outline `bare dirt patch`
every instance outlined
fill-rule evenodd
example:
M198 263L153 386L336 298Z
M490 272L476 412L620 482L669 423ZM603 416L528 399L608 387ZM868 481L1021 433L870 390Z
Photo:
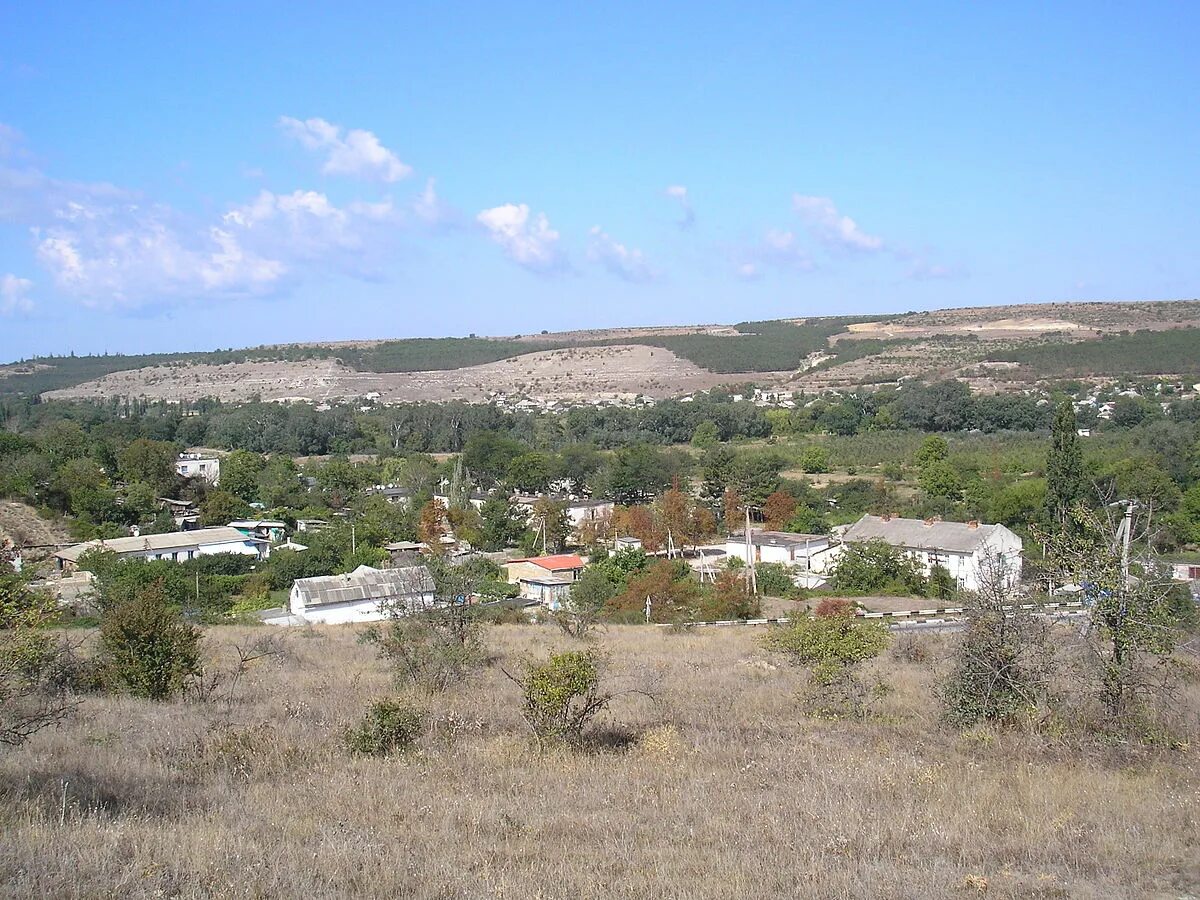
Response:
M0 502L0 541L11 540L15 545L24 547L57 545L69 541L69 535L59 522L42 518L33 507L23 503L12 501Z
M540 352L459 370L400 373L357 372L336 360L274 361L215 365L159 366L114 373L72 388L45 393L46 399L97 398L124 396L189 402L208 397L230 402L246 401L255 396L268 401L318 402L345 400L378 393L381 402L465 400L478 403L499 395L523 395L542 400L630 399L639 394L662 398L733 382L770 379L769 373L717 375L701 368L664 349L637 345L572 348Z

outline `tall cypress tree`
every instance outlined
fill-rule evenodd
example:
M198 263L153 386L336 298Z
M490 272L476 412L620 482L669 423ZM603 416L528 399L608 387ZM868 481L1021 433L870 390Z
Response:
M1070 509L1085 496L1085 487L1082 457L1077 430L1077 422L1072 404L1068 399L1060 405L1052 425L1051 442L1046 464L1047 494L1046 501L1047 511L1052 520L1060 524L1064 522Z

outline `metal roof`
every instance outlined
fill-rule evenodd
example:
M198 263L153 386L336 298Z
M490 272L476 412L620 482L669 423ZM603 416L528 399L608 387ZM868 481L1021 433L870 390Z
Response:
M843 535L844 542L862 542L878 539L894 546L910 549L935 549L961 553L973 553L985 544L1004 525L994 524L969 524L936 520L932 521L894 517L886 519L880 516L864 515L860 520L849 528Z
M362 566L347 574L298 579L294 582L293 589L306 608L327 605L367 601L383 601L409 598L414 596L433 592L435 588L432 576L427 568L422 565L381 570L366 566Z
M227 526L220 526L181 532L175 532L102 540L94 540L68 547L55 554L57 558L74 563L86 552L96 548L123 554L130 554L144 552L174 552L191 549L197 549L201 546L226 543L248 543L265 544L269 542L250 537L234 528Z
M766 546L802 547L816 544L826 544L830 541L828 535L818 535L768 531L756 531L751 529L751 541L753 545ZM745 532L728 535L726 543L745 544Z

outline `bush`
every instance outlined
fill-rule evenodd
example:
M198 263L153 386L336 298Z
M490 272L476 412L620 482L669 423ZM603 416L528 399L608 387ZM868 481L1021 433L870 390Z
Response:
M183 620L178 611L168 605L161 583L155 582L133 597L105 610L100 629L101 651L104 664L112 680L139 696L154 700L167 700L182 692L190 680L201 674L199 647L201 638L200 631Z
M424 731L427 716L424 710L398 699L384 699L370 704L360 722L345 731L344 742L350 753L361 755L385 756L410 750Z
M812 676L808 689L803 698L810 714L834 718L848 715L859 717L863 716L867 692L854 671L858 664L879 654L887 644L887 629L880 623L858 621L852 614L844 613L819 617L796 617L786 626L774 628L762 642L768 650L785 654L791 661L808 669Z
M761 563L756 566L756 577L759 590L765 595L790 599L796 599L804 593L794 582L787 566L781 563Z
M593 652L571 651L552 655L544 662L527 662L520 676L508 675L522 690L522 715L541 749L556 744L581 745L586 726L611 702L612 695L600 692L600 674L597 657Z
M465 606L432 609L394 617L384 625L372 627L364 635L364 639L377 644L381 655L395 666L397 680L431 692L439 692L465 679L468 673L483 664L485 657L482 636L482 623Z
M909 594L924 595L926 588L926 580L918 562L906 553L879 540L845 544L830 573L833 584L838 590L850 593L865 594L874 592L905 595Z

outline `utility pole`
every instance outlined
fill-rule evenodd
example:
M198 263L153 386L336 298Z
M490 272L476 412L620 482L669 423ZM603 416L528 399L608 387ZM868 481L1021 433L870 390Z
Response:
M1119 529L1122 539L1122 588L1128 586L1130 561L1130 553L1133 513L1137 501L1131 500L1125 503L1125 510L1122 524Z
M756 579L755 562L753 554L753 546L750 522L750 508L748 504L745 508L745 548L748 571L748 579L747 581L748 593L753 596L757 594L757 586Z
M351 520L352 544L352 555L356 553L356 527L355 523Z

